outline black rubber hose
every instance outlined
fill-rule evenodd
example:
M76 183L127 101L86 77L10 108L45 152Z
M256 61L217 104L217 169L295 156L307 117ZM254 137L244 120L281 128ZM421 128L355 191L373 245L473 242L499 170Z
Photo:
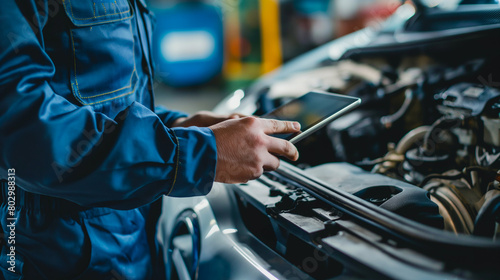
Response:
M495 234L495 230L496 220L500 212L500 195L497 196L487 201L481 208L476 218L473 233L473 235L487 237L491 237Z
M463 178L464 174L462 173L458 173L454 175L435 174L430 174L428 175L420 182L419 187L422 188L431 180L434 179L455 180L457 180Z
M390 126L394 123L400 119L407 113L414 98L414 94L412 89L408 88L405 92L405 99L403 103L399 109L394 114L386 116L381 117L380 122L385 126Z

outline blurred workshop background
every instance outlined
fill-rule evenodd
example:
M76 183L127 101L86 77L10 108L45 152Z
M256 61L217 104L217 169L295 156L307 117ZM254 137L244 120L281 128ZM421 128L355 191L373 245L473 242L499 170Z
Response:
M156 16L156 27L153 37L153 52L155 57L156 77L155 90L157 103L173 109L194 113L200 110L210 110L229 93L239 88L243 88L259 77L278 68L287 61L307 51L336 38L368 26L376 25L389 16L402 4L402 0L205 0L148 0L148 6Z

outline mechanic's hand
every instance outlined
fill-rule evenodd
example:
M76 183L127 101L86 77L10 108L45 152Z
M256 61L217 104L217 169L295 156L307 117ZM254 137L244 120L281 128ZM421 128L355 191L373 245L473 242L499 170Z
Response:
M203 127L207 127L229 119L235 119L243 117L246 117L246 115L235 113L228 115L221 115L217 114L207 111L201 111L197 113L188 117L179 118L173 122L172 127L187 127L192 126Z
M280 162L277 156L283 156L294 161L298 159L298 152L295 146L288 141L270 136L271 134L290 133L300 132L300 124L296 122L282 121L267 119L263 119L252 117L246 117L219 123L210 127L214 133L217 147L217 161L215 181L227 183L243 183L249 180L258 178L266 171L276 170L279 166Z

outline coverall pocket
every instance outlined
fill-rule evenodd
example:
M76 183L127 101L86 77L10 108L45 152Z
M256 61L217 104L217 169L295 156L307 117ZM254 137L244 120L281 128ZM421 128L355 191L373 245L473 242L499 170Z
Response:
M145 227L145 220L139 209L131 210L114 210L106 214L85 218L84 222L87 234L90 241L91 253L89 268L77 279L110 279L114 278L123 279L147 279L151 271L151 260Z
M82 105L93 105L129 95L134 92L138 79L135 60L135 54L136 50L132 23L133 11L128 0L63 0L65 11L72 25L69 31L70 43L72 50L72 66L70 70L70 82L72 93Z

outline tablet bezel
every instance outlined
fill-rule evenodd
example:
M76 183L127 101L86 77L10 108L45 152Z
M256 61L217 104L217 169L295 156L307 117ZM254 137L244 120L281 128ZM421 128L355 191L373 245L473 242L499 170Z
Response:
M324 118L315 124L290 139L283 139L295 144L302 140L323 127L327 124L346 113L360 105L362 99L355 97L349 96L317 90L313 90L306 93L288 102L261 116L262 118L266 118L266 115L269 115L276 111L281 109L291 103L295 100L310 93L326 95L347 100L353 100L350 104L346 106L332 114ZM293 119L289 121L294 121Z

